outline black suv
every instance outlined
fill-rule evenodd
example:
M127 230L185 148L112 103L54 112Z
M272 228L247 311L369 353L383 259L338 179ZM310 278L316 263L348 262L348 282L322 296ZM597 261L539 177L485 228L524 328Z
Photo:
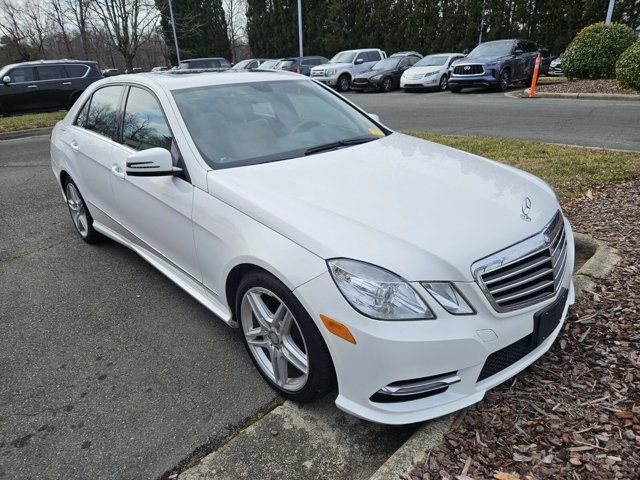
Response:
M86 88L95 81L103 78L96 62L68 60L26 62L4 66L0 70L0 113L6 115L31 111L51 111L63 108L69 108Z
M423 57L418 52L398 52L390 57L381 60L372 66L370 70L359 74L354 77L351 83L351 89L357 91L380 91L387 92L400 87L400 79L404 71L411 67Z
M506 91L511 84L520 81L530 82L532 77L536 59L539 49L537 44L528 40L513 39L487 42L479 45L464 58L456 61L452 64L450 72L449 85L450 90L455 93L459 92L464 88L484 87L496 89L500 91Z

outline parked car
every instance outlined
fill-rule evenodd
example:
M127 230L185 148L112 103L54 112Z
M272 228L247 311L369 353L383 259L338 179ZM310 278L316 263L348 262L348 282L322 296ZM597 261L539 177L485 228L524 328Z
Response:
M541 56L541 61L539 71L539 75L549 75L550 65L553 59L548 49L544 48L539 48L539 52Z
M213 58L199 58L182 60L178 65L178 69L181 70L202 69L220 71L228 70L231 66L230 62L224 58L220 57L215 57Z
M551 60L548 74L551 76L563 76L564 74L562 67L562 63L561 56L563 55L561 55Z
M462 53L442 53L430 55L424 57L403 73L400 80L400 87L406 90L431 88L443 91L448 89L449 69L453 62L464 57Z
M165 71L169 70L169 67L163 66L156 66L151 69L152 72L156 72Z
M379 49L358 49L339 52L328 63L312 68L310 76L314 79L330 86L335 87L338 91L343 92L349 90L352 79L358 74L367 71L376 63L382 59L386 58L386 53Z
M302 57L289 57L281 60L277 67L279 69L310 76L311 68L329 62L327 58L319 56L306 56Z
M282 59L267 59L257 67L257 70L276 70L278 66L278 65Z
M48 60L46 61L27 62L8 65L0 69L0 113L6 115L31 111L50 111L60 109L69 108L86 88L95 81L103 78L96 62L75 60Z
M465 88L483 87L496 89L500 91L506 91L512 83L523 81L530 82L533 72L538 49L537 44L531 41L514 39L493 41L480 44L463 59L454 62L449 80L449 87L452 92L456 93Z
M101 73L105 77L111 76L118 75L121 73L119 69L117 68L106 68L108 69L103 69Z
M351 83L351 89L358 91L380 91L387 92L400 87L400 79L404 71L420 60L420 57L412 53L407 54L395 54L388 58L381 60L372 66L371 70L355 75Z
M391 55L391 57L402 56L416 56L420 58L421 58L424 56L418 52L414 51L400 51Z
M230 70L236 70L234 71L243 70L249 70L257 68L267 59L250 58L252 59L246 59L239 62L232 66Z
M406 424L444 415L480 401L487 391L526 368L551 347L575 298L572 282L574 247L572 231L551 188L542 180L510 166L393 131L356 106L303 75L254 71L214 75L188 75L176 82L175 72L107 78L92 85L51 133L51 163L78 235L89 244L106 236L134 250L239 333L256 368L279 395L298 402L309 402L333 391L337 382L337 406L353 415L380 423ZM94 282L101 282L98 263L91 265Z

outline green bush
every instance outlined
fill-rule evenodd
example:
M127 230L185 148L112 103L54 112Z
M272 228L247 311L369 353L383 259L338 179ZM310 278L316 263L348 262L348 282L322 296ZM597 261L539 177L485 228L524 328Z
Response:
M616 62L621 54L632 44L637 40L636 34L632 28L624 24L614 23L607 25L603 23L596 23L582 29L573 40L562 55L562 66L567 77L579 79L584 78L614 78Z
M640 91L640 41L633 44L621 54L616 64L616 77L621 84L635 89Z

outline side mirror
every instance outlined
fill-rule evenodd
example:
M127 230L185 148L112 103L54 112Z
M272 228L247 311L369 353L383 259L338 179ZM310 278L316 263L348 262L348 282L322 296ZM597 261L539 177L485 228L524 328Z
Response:
M375 121L379 123L381 122L380 119L380 118L377 114L371 113L367 113L368 116Z
M515 50L514 51L514 55L518 56L523 54L525 52L521 49L517 49Z
M2 80L5 85L7 85L11 83L11 77L7 75L5 75Z
M157 147L130 154L126 160L126 174L130 176L160 176L175 175L183 170L173 166L173 161L171 153L166 149Z
M364 63L364 59L362 58L358 58L357 60L356 58L355 64L358 65L362 64Z

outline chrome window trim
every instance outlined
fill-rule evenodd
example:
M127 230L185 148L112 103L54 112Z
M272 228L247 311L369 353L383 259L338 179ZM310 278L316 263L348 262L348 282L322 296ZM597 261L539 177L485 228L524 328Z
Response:
M541 231L521 241L495 253L474 262L471 266L471 270L473 277L494 310L500 313L504 313L522 309L549 299L557 295L564 277L568 256L566 252L568 245L566 238L566 232L561 232L564 226L564 217L559 209ZM506 307L498 305L481 275L517 262L525 258L549 249L558 235L562 236L556 250L550 253L549 259L553 265L554 287L553 291L529 301ZM558 251L563 258L557 265L553 263L553 259Z

